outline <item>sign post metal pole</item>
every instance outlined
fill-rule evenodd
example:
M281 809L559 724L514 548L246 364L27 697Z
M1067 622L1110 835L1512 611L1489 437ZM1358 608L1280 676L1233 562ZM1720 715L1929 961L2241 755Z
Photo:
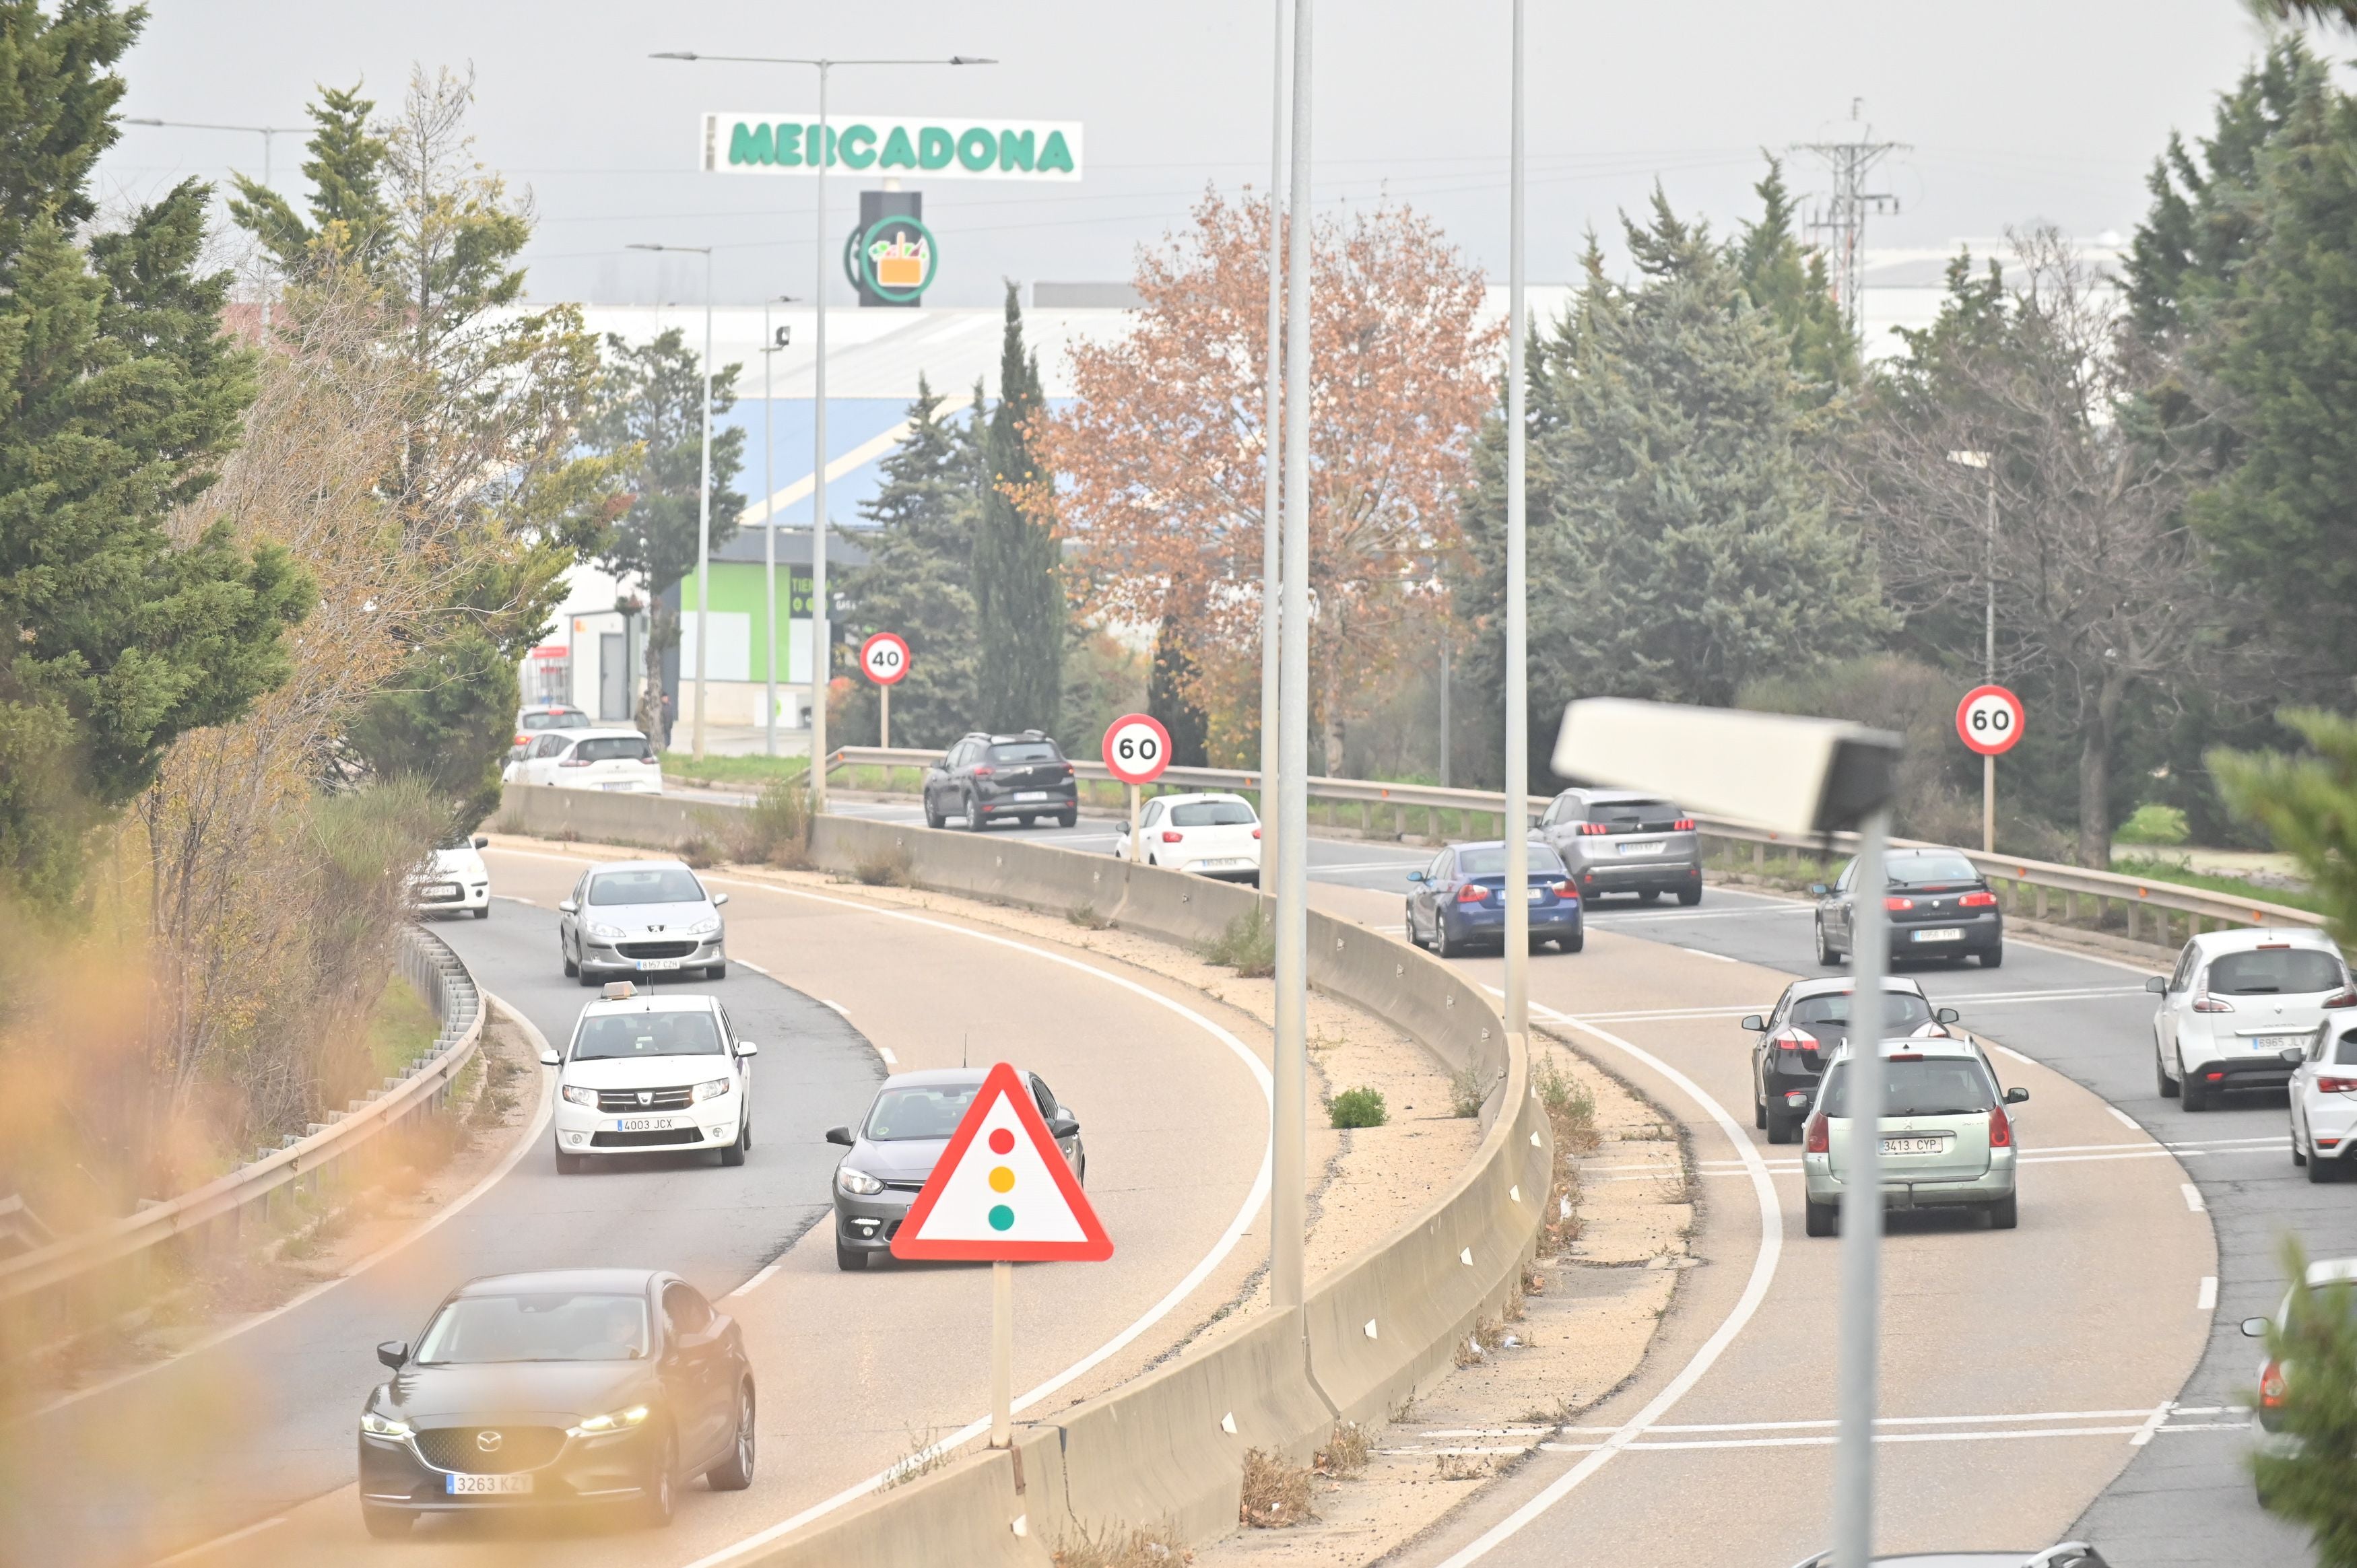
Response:
M989 1445L996 1449L1011 1447L1011 1410L1013 1378L1013 1339L1012 1261L1001 1259L993 1262L992 1420Z
M1132 783L1128 787L1130 859L1134 863L1142 863L1143 857L1140 831L1141 790L1138 785Z
M887 684L879 688L879 748L889 749L889 700L890 685Z

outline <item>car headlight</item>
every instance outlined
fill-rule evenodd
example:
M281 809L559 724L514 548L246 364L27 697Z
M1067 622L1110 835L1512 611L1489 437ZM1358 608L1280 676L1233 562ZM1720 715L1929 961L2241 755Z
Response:
M884 1184L877 1178L864 1172L845 1165L838 1167L838 1185L845 1193L855 1196L873 1196L884 1190Z
M411 1436L412 1429L408 1423L382 1416L372 1410L364 1411L361 1418L361 1430L366 1434L391 1439L402 1439Z
M589 1416L567 1430L568 1435L577 1437L596 1435L621 1431L642 1424L650 1416L650 1408L640 1403L619 1411Z
M607 924L593 922L587 926L589 934L601 939L615 940L620 939L625 933L619 928Z
M734 1087L731 1080L724 1079L697 1084L692 1090L692 1102L696 1103L726 1094Z
M597 1090L587 1087L566 1085L562 1088L560 1091L564 1099L569 1101L593 1110L597 1108L598 1097Z
M721 930L721 921L716 916L706 918L693 925L687 929L687 934L696 936L711 935Z

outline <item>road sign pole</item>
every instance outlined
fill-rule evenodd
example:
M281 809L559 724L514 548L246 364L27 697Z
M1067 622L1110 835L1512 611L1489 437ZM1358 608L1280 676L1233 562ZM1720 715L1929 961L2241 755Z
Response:
M1140 834L1141 792L1139 786L1132 783L1128 788L1130 859L1135 863L1143 863L1142 842Z
M993 1309L992 1365L992 1423L989 1444L995 1448L1011 1448L1011 1408L1013 1376L1013 1334L1012 1262L1001 1259L992 1263Z
M1991 753L1984 756L1983 849L1985 854L1994 854L1996 811L1995 803L1996 755Z
M890 685L887 684L879 687L879 748L889 749L889 698Z

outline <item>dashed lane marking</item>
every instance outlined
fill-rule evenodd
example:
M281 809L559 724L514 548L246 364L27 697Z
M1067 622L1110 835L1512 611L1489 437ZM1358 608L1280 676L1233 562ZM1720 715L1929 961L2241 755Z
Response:
M2205 1211L2206 1205L2198 1187L2191 1183L2180 1184L2180 1190L2190 1211L2199 1213Z
M2197 1296L2197 1310L2202 1312L2214 1311L2217 1302L2218 1282L2215 1276L2204 1276L2200 1283Z

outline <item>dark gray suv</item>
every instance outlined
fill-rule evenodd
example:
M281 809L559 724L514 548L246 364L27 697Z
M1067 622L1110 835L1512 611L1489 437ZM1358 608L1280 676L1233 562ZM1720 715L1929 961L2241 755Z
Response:
M968 831L980 831L990 822L1012 820L1028 828L1039 817L1053 817L1060 826L1071 828L1077 821L1077 783L1074 770L1053 739L1037 729L1011 735L972 734L963 738L929 768L923 784L923 809L928 827L940 828L952 817L962 818Z
M1535 831L1561 856L1580 895L1588 900L1601 895L1629 893L1648 903L1666 893L1674 894L1682 905L1694 906L1702 901L1703 883L1699 838L1692 820L1675 803L1640 792L1621 789L1577 788L1565 789L1549 804Z

